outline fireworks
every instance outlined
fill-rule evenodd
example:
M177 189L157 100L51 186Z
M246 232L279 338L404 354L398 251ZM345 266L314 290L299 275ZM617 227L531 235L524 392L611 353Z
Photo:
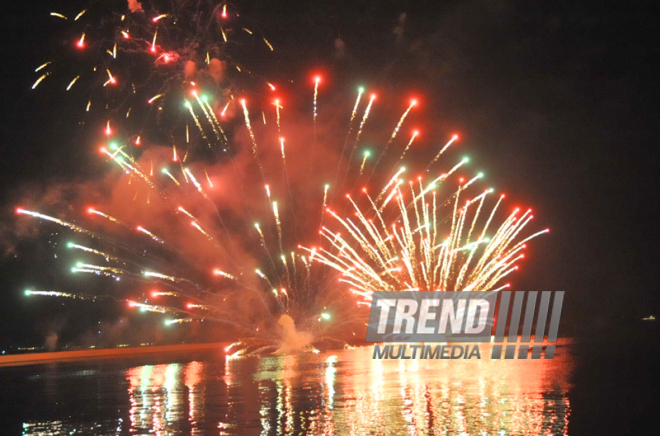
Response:
M328 212L349 236L323 227L321 233L332 249L321 249L314 257L321 262L341 272L340 282L348 284L352 292L368 301L374 291L420 290L425 291L492 291L508 275L519 268L515 264L524 257L522 253L527 241L548 231L547 229L517 241L519 235L532 219L531 210L522 213L516 208L489 237L489 227L504 195L499 199L481 228L476 225L485 219L481 212L487 195L493 192L489 190L460 204L461 194L468 184L461 185L446 199L438 199L438 192L441 186L433 182L432 192L418 178L418 189L412 181L407 191L402 190L397 182L385 201L393 195L395 199L389 208L376 204L368 194L364 193L371 206L364 211L349 196L357 221L341 217L328 208ZM386 221L389 212L393 219ZM449 211L443 206L448 204Z
M146 133L151 138L162 135L180 140L187 131L187 124L178 122L186 115L180 111L181 96L203 88L208 95L196 99L189 109L205 116L195 120L199 137L208 137L207 143L226 145L227 139L219 127L215 112L231 103L238 89L236 82L249 77L255 88L267 87L271 89L275 86L254 76L251 70L240 63L241 53L235 47L248 44L268 53L275 49L270 42L245 28L245 19L227 9L227 5L210 0L200 0L192 2L138 2L132 1L107 4L92 3L84 10L53 11L49 15L60 24L62 37L71 43L55 53L34 71L39 74L31 88L35 89L44 82L67 91L77 91L91 96L82 112L90 112L85 119L92 122L99 117L104 117L114 124L124 117L121 135L132 140Z
M24 293L25 296L37 296L58 297L62 297L74 299L91 300L96 300L96 297L92 296L88 296L77 294L71 294L62 292L52 291L41 291L25 290Z
M139 112L176 107L182 131L168 135L174 142L145 149L133 121L103 115L107 140L99 155L110 163L112 197L90 207L82 218L65 220L20 208L16 212L68 228L80 237L66 245L90 260L76 261L71 270L121 282L116 300L127 301L130 309L177 316L164 320L166 326L208 320L232 325L245 343L251 338L266 342L274 340L276 320L285 314L320 339L331 329L364 324L364 305L368 305L372 293L379 290L480 291L501 289L524 255L526 242L544 232L526 233L532 214L515 209L500 222L503 194L493 207L488 206L493 190L478 187L483 174L459 178L457 172L466 170L468 159L452 157L439 162L459 138L455 134L418 168L425 177L405 178L412 171L399 165L411 156L417 130L408 138L398 135L409 117L415 117L417 100L406 100L395 128L388 127L379 144L364 150L361 135L375 135L366 125L371 113L377 106L375 93L364 102L365 88L360 87L354 104L347 105L342 129L321 123L324 100L319 75L313 78L313 87L303 88L312 104L304 125L287 126L280 98L234 98L233 88L222 88L212 74L219 42L234 34L228 24L234 17L224 6L210 9L223 20L212 22L223 37L212 41L213 32L199 36L199 21L186 29L185 10L146 11L112 21L115 36L109 42L87 27L79 40L83 50L112 43L102 65L94 67L107 87L118 87L143 101ZM150 58L144 73L177 65L138 87L122 68L135 56ZM205 59L205 70L195 63L197 81L183 71L192 59ZM31 291L30 295L81 298L72 293ZM226 112L231 105L244 123L230 123ZM196 147L211 150L213 157L190 155ZM280 84L265 82L268 92L282 91ZM81 73L71 80L68 89L85 79ZM56 61L39 66L38 71L55 67ZM250 110L261 112L262 116L250 119ZM197 128L198 136L190 135L189 125ZM363 150L361 157L353 156L358 148ZM290 333L294 321L285 321ZM83 17L95 17L90 9ZM48 70L34 86L50 74Z

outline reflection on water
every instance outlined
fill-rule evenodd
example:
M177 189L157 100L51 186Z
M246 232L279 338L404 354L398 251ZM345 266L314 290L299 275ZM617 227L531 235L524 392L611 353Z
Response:
M82 375L79 367L64 366L32 376L36 381L45 378L44 395L57 402L56 413L48 408L33 413L57 419L49 421L32 416L23 426L24 434L221 434L421 434L566 434L570 409L567 378L573 365L567 347L559 348L555 360L373 360L371 346L352 350L274 357L229 359L211 357L190 362L139 366L128 368L105 368ZM75 404L81 394L86 398L84 410L70 410ZM80 383L86 387L85 394L80 393ZM482 356L489 356L482 345Z

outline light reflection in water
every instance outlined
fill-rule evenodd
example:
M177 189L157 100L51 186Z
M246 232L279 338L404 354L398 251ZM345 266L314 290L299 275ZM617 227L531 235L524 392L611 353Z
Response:
M212 356L208 360L129 368L123 374L125 407L118 409L116 415L101 421L94 416L64 415L51 421L35 420L24 423L24 434L50 434L54 431L81 434L222 434L258 435L299 433L332 435L355 434L488 434L507 435L530 434L566 434L570 409L567 379L573 367L568 348L560 347L554 360L489 360L487 347L482 346L482 360L372 360L372 347L324 353L255 358L221 359ZM100 391L116 388L119 380L109 378L97 383ZM59 384L56 394L67 395L65 387Z
M184 398L182 398L183 388L181 377L181 364L174 363L170 364L152 366L148 365L129 369L126 373L128 381L128 399L130 404L129 415L130 431L138 433L151 432L158 434L168 434L181 426L177 423L185 422ZM191 362L185 366L186 387L188 385L188 372L190 367L199 362ZM194 409L191 406L190 410L192 415Z
M194 430L196 428L197 416L200 413L198 397L202 394L197 387L201 380L201 372L204 366L202 362L193 361L186 365L184 372L185 381L184 382L188 390L188 418Z

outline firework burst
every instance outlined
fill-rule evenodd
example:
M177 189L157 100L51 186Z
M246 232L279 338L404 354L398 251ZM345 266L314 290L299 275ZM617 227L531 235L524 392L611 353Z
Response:
M104 133L109 137L115 133L111 126L122 124L121 135L127 142L136 147L159 143L165 138L187 149L194 145L227 147L227 141L220 120L229 106L235 106L235 94L248 88L254 91L275 89L261 75L240 61L245 47L270 53L273 48L268 41L254 34L249 23L230 6L210 0L130 2L92 2L83 10L53 11L50 18L60 23L60 41L64 43L51 53L48 60L35 69L37 76L31 89L49 86L76 93L85 104L80 108L85 122L92 126L103 124Z
M348 285L351 292L369 302L374 291L487 291L503 289L511 285L502 283L504 278L519 268L516 263L524 257L523 251L527 241L550 230L544 230L519 239L521 233L533 218L530 209L523 213L517 208L489 235L491 224L504 195L501 195L489 214L482 213L487 196L492 193L491 188L461 204L461 193L479 177L459 186L448 198L438 198L442 182L449 174L444 175L425 186L420 176L417 188L412 180L407 191L401 188L402 180L396 177L390 192L380 204L376 204L365 190L364 194L370 206L362 210L354 200L349 196L356 218L342 217L330 209L326 210L341 228L337 232L323 226L321 232L329 247L314 251L316 260L342 273L339 281Z
M18 208L16 213L69 229L76 238L66 245L77 257L70 270L73 274L95 276L105 281L112 299L124 301L129 308L164 315L164 323L171 326L209 320L230 325L241 338L241 349L277 347L283 337L297 339L295 326L310 334L301 339L306 345L340 331L354 331L366 321L360 306L369 304L372 292L380 290L495 290L507 285L502 281L517 268L527 241L544 232L526 234L532 211L513 211L500 221L503 195L490 210L486 204L494 190L478 188L482 174L455 182L469 159L457 159L442 172L435 167L458 139L455 134L435 152L423 171L427 178L406 179L401 162L413 155L412 144L419 134L416 130L406 139L398 135L416 111L417 99L407 100L395 125L374 130L386 132L384 136L370 131L371 115L377 108L376 95L359 88L355 103L346 106L342 130L323 123L323 82L315 76L312 88L299 91L308 93L311 112L285 114L285 100L232 95L236 89L215 78L212 67L224 43L237 29L224 23L232 13L225 8L210 7L210 22L203 27L199 17L185 25L186 2L176 10L134 11L113 17L107 25L115 39L109 39L86 27L77 44L82 51L112 43L103 64L92 67L104 75L102 85L138 95L146 106L158 105L157 113L168 113L167 105L176 106L178 134L170 133L173 144L145 149L140 132L125 118L104 121L107 142L99 153L111 168L108 176L89 193L80 190L80 209L88 212L77 217ZM151 57L143 72L145 88L127 83L127 73L116 67L116 61L130 71L131 56ZM73 293L53 291L29 291L32 296L95 299ZM382 147L356 154L366 136L379 136ZM224 114L231 105L243 125L229 123ZM47 78L57 61L40 66L41 82ZM197 82L185 76L190 61L195 66ZM377 186L373 198L366 187L356 194L355 186ZM167 116L145 120L141 126L162 122ZM211 155L191 155L198 148L212 150ZM264 81L269 92L280 91L280 86ZM110 197L99 200L98 191L111 191ZM84 79L77 74L68 88ZM346 203L342 200L345 187L350 185ZM207 67L200 69L197 59L203 59ZM191 135L189 125L197 129L198 136ZM89 10L82 17L95 17Z

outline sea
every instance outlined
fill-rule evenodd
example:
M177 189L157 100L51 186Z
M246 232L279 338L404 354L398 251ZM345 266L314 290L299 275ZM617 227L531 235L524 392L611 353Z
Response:
M203 352L141 356L0 368L1 435L299 435L483 435L658 434L657 380L652 378L657 372L657 345L630 340L627 347L611 348L605 340L590 341L561 338L554 359L490 360L487 349L482 346L482 359L433 360L429 359L388 360L373 358L373 346L275 356L229 357L222 348ZM626 356L627 351L638 354Z

